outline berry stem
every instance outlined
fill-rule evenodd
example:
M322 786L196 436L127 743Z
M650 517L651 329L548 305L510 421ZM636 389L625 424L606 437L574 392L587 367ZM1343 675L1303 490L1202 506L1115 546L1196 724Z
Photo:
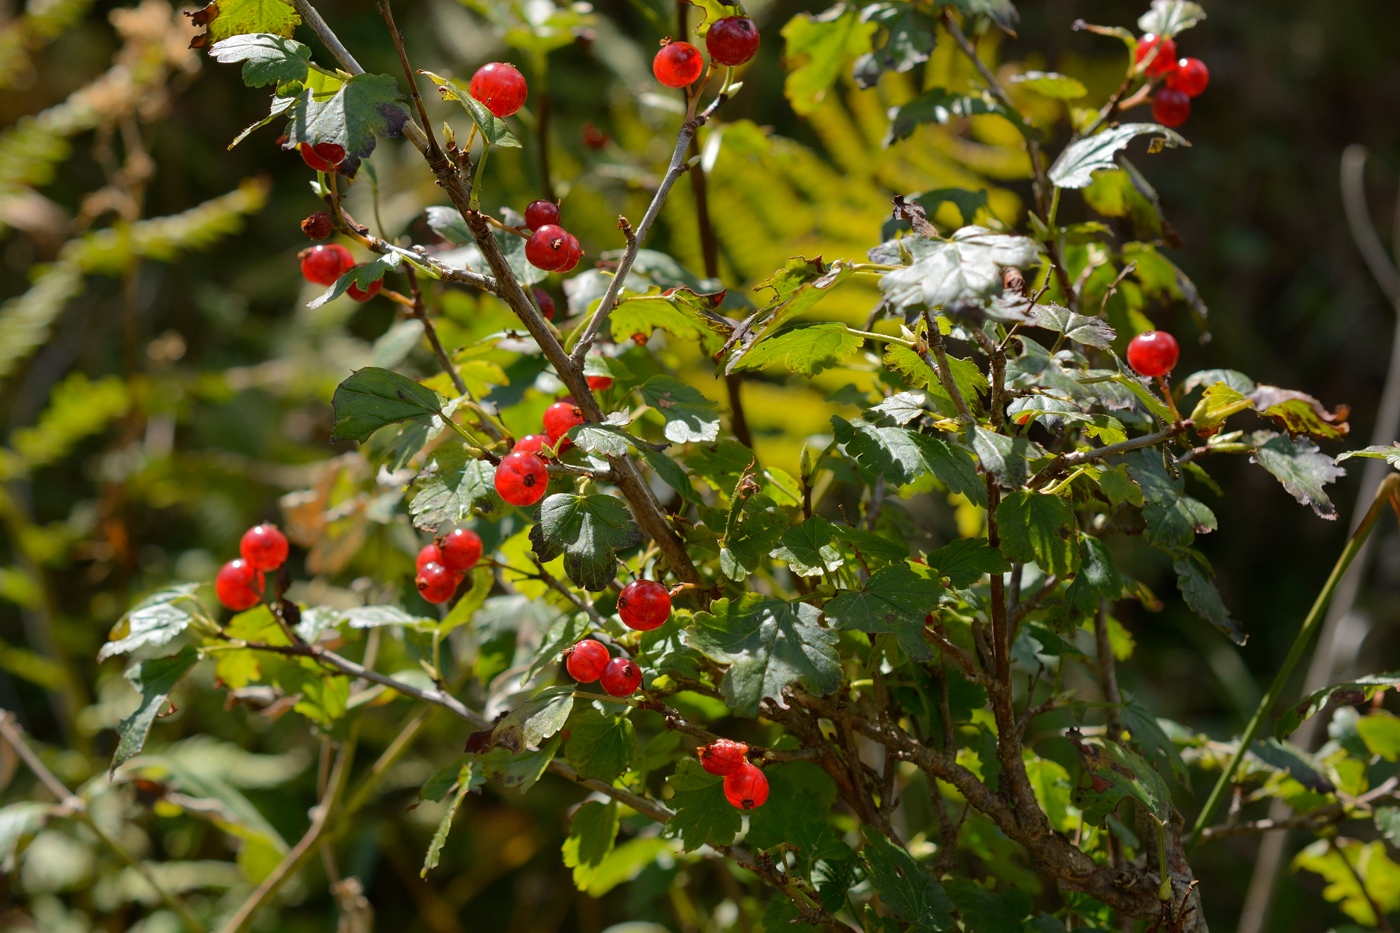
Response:
M1169 384L1165 376L1158 376L1156 379L1157 384L1172 417L1173 424L1180 423L1182 419L1178 410Z

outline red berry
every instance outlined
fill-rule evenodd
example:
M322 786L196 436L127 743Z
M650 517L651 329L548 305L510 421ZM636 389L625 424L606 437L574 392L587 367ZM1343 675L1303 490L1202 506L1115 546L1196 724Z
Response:
M580 243L574 235L566 233L566 256L562 264L557 271L564 273L572 271L578 264L583 254Z
M538 455L547 446L553 446L553 441L545 434L535 434L526 436L518 440L512 449L512 453L517 452L524 452Z
M424 566L430 563L443 564L442 553L436 543L431 543L421 548L416 559L416 570L421 572Z
M657 80L665 86L673 88L681 88L690 84L700 77L704 69L703 57L696 47L684 41L667 41L653 59L653 73Z
M431 562L419 568L416 579L417 590L428 603L439 604L448 600L454 595L458 585L458 578L451 570L439 563Z
M216 576L215 589L218 600L229 609L237 612L247 610L258 604L260 598L253 586L256 574L254 568L244 559L236 559L225 563Z
M532 294L539 309L545 318L552 321L555 315L556 309L556 304L554 298L546 291L538 287L532 287Z
M1151 63L1147 68L1147 74L1154 77L1164 76L1175 70L1177 62L1177 51L1175 41L1169 38L1159 40L1151 34L1146 34L1139 41L1136 54L1136 61L1139 66L1156 49L1156 54Z
M634 630L647 631L657 628L668 619L671 611L671 600L667 589L659 583L649 580L636 580L623 588L618 599L618 613L626 625Z
M443 539L440 545L443 565L453 572L465 572L471 570L479 561L483 552L482 540L476 532L468 529L455 529Z
M726 798L735 807L746 811L762 806L768 797L769 789L766 777L761 770L751 763L745 762L736 770L725 776L723 786Z
M1176 69L1171 73L1167 75L1166 82L1169 87L1182 91L1189 97L1193 98L1200 95L1207 87L1209 83L1209 70L1203 61L1197 58L1184 58L1179 60Z
M297 148L306 164L314 170L321 172L331 172L345 159L346 153L345 149L337 143L323 142L312 145L302 143L298 144Z
M608 649L598 641L589 638L580 641L566 652L566 669L573 678L582 683L591 683L597 681L609 664L610 660Z
M325 286L333 285L340 276L353 267L355 263L352 255L346 247L338 244L318 244L299 253L302 274L310 282Z
M509 117L519 111L527 98L528 88L524 77L512 64L495 62L483 66L476 71L470 83L469 92L474 99L481 103L494 115L499 118Z
M1128 345L1127 356L1130 366L1143 376L1152 377L1164 376L1172 370L1178 361L1179 353L1179 344L1172 335L1163 331L1150 331L1136 335Z
M585 422L585 418L580 408L570 402L560 401L550 405L543 414L542 423L545 431L552 442L556 442L572 428Z
M595 150L600 150L606 147L610 140L608 135L591 122L586 122L582 129L581 136L584 147Z
M569 235L564 229L556 225L544 225L534 232L526 243L525 251L527 260L536 267L548 271L559 271L567 262L570 256Z
M706 746L698 747L697 752L704 770L718 776L726 776L734 772L747 762L745 758L748 752L748 745L722 738Z
M536 503L544 496L548 483L548 473L544 461L533 453L513 452L504 456L496 469L494 481L496 491L509 505L526 506Z
M614 380L608 376L587 376L587 383L590 389L597 391L603 391L609 389L613 384Z
M528 204L524 214L525 224L530 230L534 231L545 225L558 225L560 221L560 210L558 204L549 200L537 199Z
M374 281L365 289L361 289L357 284L352 282L347 289L346 294L354 300L358 302L365 302L369 300L379 293L382 288L383 282L382 278Z
M1152 110L1154 120L1164 126L1176 127L1184 123L1189 116L1191 107L1190 98L1182 90L1166 87L1158 91L1154 96Z
M264 571L277 570L288 557L289 548L286 536L272 523L263 523L248 530L242 537L240 544L240 554L253 570Z
M641 671L633 661L622 657L616 657L609 661L600 675L601 686L609 694L615 697L625 697L631 695L640 685L642 681Z
M744 16L729 16L716 21L707 32L705 40L707 49L713 61L726 66L737 66L746 63L756 54L760 41L760 34L752 20Z

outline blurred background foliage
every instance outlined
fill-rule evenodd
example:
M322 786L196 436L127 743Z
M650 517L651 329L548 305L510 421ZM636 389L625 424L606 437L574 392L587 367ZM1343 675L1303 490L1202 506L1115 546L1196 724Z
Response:
M267 850L230 844L218 827L266 820L262 838L296 839L317 790L319 750L300 724L198 690L156 730L162 758L108 786L113 726L135 703L118 665L92 659L131 599L169 582L208 580L252 521L304 519L308 585L321 603L362 588L403 589L412 563L405 524L384 524L399 503L375 499L356 455L328 443L331 389L355 366L431 364L389 302L334 301L312 312L295 257L306 244L297 223L318 206L301 162L265 129L229 153L227 143L267 107L236 74L185 48L194 30L164 1L0 0L0 387L6 430L0 457L0 707L17 711L58 778L91 796L93 816L140 855L165 862L167 886L196 898L241 899ZM1262 2L1213 3L1181 50L1208 62L1213 82L1183 129L1194 145L1141 161L1184 245L1171 256L1195 281L1210 312L1208 342L1179 303L1153 310L1154 322L1186 336L1183 371L1220 365L1353 407L1353 440L1364 446L1384 375L1394 314L1359 260L1343 217L1337 176L1341 149L1357 142L1371 150L1371 205L1382 231L1400 223L1391 195L1399 178L1400 6L1389 0ZM877 240L893 194L964 186L988 191L981 219L1017 223L1027 196L1026 162L1013 131L989 117L953 131L929 126L885 149L886 110L919 92L909 75L888 75L875 90L858 91L847 73L799 118L785 96L780 26L809 6L779 0L748 5L765 38L743 88L702 138L721 280L737 297L793 256L860 257ZM422 881L417 867L442 805L414 806L419 785L461 749L458 725L436 720L338 845L339 865L313 863L263 929L330 930L338 913L326 881L357 876L383 930L597 931L630 920L629 932L729 930L736 917L704 907L741 895L725 868L697 875L639 848L636 878L595 896L575 892L558 855L577 788L544 782L525 799L492 789L467 798L438 870ZM673 143L678 100L660 92L647 67L658 38L675 30L676 8L655 0L562 9L534 0L505 13L486 1L416 0L396 11L416 66L462 77L489 59L515 60L531 81L533 112L548 87L550 174L590 260L621 245L616 215L639 216ZM1122 609L1139 649L1123 685L1161 715L1220 736L1239 730L1341 547L1345 528L1297 507L1263 470L1218 464L1220 531L1204 543L1226 600L1252 637L1238 652L1178 604L1169 570L1130 569L1164 596L1164 612ZM76 824L56 820L31 845L20 869L0 877L0 929L89 930L92 915L145 917L147 888ZM1020 36L994 50L998 59L1079 76L1100 101L1121 75L1120 45L1070 28L1075 20L1130 26L1145 5L1127 0L1023 2ZM854 372L833 368L808 385L759 376L744 384L744 406L764 462L794 472L803 436L823 432ZM351 212L385 231L430 243L422 208L442 200L415 152L391 142L373 156L378 199L365 172L350 197ZM1240 909L1255 839L1207 845L1195 859L1210 921L1228 930ZM537 125L520 121L527 146L491 159L485 207L518 209L541 192ZM369 72L398 73L394 52L370 0L341 0L323 10ZM446 289L438 295L444 344L463 348L505 320L490 298ZM1385 624L1400 618L1400 535L1386 525L1361 608ZM666 208L654 240L703 277L693 189L683 182ZM1297 929L1324 929L1342 918L1318 896L1323 881L1310 873L1280 889L1278 911ZM210 816L152 796L136 776L213 793L233 810ZM872 308L874 291L848 285L823 305L822 314L859 324ZM714 399L726 392L696 348L672 347L671 363ZM1399 667L1395 625L1380 624L1360 653L1368 670ZM0 802L38 793L12 757L0 756ZM389 716L363 720L365 761L398 734ZM341 919L362 917L354 890L340 889ZM967 219L951 201L937 215L945 229ZM155 912L141 930L175 929L173 916ZM941 47L931 69L967 68ZM1344 506L1354 497L1355 475L1333 497ZM475 647L509 660L513 645Z

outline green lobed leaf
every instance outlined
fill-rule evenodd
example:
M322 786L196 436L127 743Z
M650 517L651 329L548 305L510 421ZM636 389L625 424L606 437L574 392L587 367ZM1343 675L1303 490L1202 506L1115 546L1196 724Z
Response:
M460 524L470 519L478 509L485 512L492 511L500 499L494 487L494 469L489 463L473 458L462 445L449 442L435 449L428 462L412 483L408 507L414 525L424 531L435 533L445 524Z
M1390 445L1372 446L1359 450L1342 453L1335 458L1337 462L1352 458L1360 458L1383 459L1392 467L1400 470L1400 442Z
M672 376L660 375L651 378L640 387L646 403L661 413L666 422L663 431L666 438L674 443L713 442L717 440L720 423L716 405L695 388Z
M1165 822L1171 814L1171 795L1157 771L1136 752L1116 744L1095 739L1081 740L1072 738L1080 754L1081 763L1091 779L1090 785L1077 785L1072 794L1072 802L1084 812L1085 821L1096 826L1102 825L1109 814L1113 813L1125 798L1131 798L1139 803L1160 822Z
M875 832L867 830L867 842L861 852L871 882L886 907L921 931L956 931L958 927L953 915L954 905L937 879L906 851Z
M1097 611L1101 600L1115 601L1122 598L1125 584L1114 557L1107 544L1099 538L1088 535L1080 536L1081 558L1080 566L1074 580L1065 592L1066 606L1080 617L1089 615Z
M1012 492L1003 498L996 512L1001 537L1000 550L1008 560L1023 562L1035 562L1047 573L1065 580L1078 570L1081 558L1073 507L1062 497L1033 492Z
M1038 264L1043 248L1036 241L1026 237L995 233L981 226L969 225L958 230L947 240L935 240L914 236L900 241L911 253L913 263L885 274L878 283L887 302L896 309L907 314L919 309L934 309L966 302L979 303L1003 292L1003 269L1009 267L1025 269Z
M361 74L349 78L337 87L331 82L323 82L318 89L310 84L297 95L287 109L287 148L303 143L314 145L325 142L335 143L345 148L346 158L337 169L344 174L354 175L360 160L370 157L378 138L396 138L410 119L409 111L400 103L402 96L396 80L388 75Z
M680 835L683 851L693 851L703 845L729 845L742 825L740 811L728 802L723 791L723 779L705 771L695 758L683 758L678 763L676 771L665 782L670 795L668 802L674 813L666 825L667 834Z
M851 58L870 51L872 37L879 27L874 22L862 22L856 8L839 4L821 14L802 13L789 20L781 32L785 42L785 59L795 64L786 77L784 89L791 106L799 116L808 116L817 109Z
M573 708L574 700L574 686L570 685L547 688L511 711L494 726L492 733L493 742L514 754L528 748L536 747L544 740L553 736L563 728Z
M1019 21L1019 15L1011 0L951 0L951 4L967 15L986 17L1003 30L1014 35L1016 26Z
M1276 725L1275 737L1283 739L1295 732L1302 723L1313 716L1331 701L1348 704L1358 704L1369 702L1379 691L1400 686L1400 671L1362 677L1323 688L1310 694L1284 712Z
M932 123L947 125L953 121L987 113L1004 113L1002 106L987 93L963 94L941 87L933 87L901 106L891 109L889 113L889 127L882 143L886 147L911 136L920 125ZM971 222L971 217L963 213L964 222Z
M266 33L257 33L234 36L215 43L209 50L210 56L221 63L243 62L242 75L245 86L256 87L306 81L307 75L311 51L308 47L286 36Z
M1061 333L1068 339L1083 345L1104 349L1108 348L1116 338L1116 332L1102 318L1080 315L1056 304L1043 304L1033 307L1030 318L1035 326Z
M1312 441L1304 437L1291 438L1269 432L1255 432L1252 438L1256 448L1251 459L1279 480L1285 490L1300 503L1309 506L1321 518L1335 520L1338 512L1322 488L1324 484L1332 483L1345 474L1345 470L1337 466L1332 458L1322 453Z
M925 404L927 400L924 393L912 391L897 392L868 410L867 415L873 424L888 419L901 427L927 414Z
M792 846L808 860L829 856L845 848L834 836L826 816L835 804L837 793L834 781L822 768L810 762L796 761L768 765L764 770L770 789L768 802L749 813L749 826L745 838L746 845L756 849L767 849L783 844ZM841 847L833 850L832 841Z
M1143 512L1147 527L1146 538L1155 546L1169 550L1190 545L1197 533L1205 533L1215 530L1217 522L1211 510L1199 501L1186 495L1184 480L1168 474L1160 453L1152 450L1130 452L1125 458L1131 476L1141 487L1145 502Z
M638 757L638 742L634 726L625 715L606 716L591 705L577 709L568 724L569 737L565 740L564 751L566 760L575 767L581 776L611 782L627 771Z
M656 329L665 330L679 340L693 340L712 350L722 340L727 340L732 332L732 323L712 309L724 299L724 293L702 294L689 287L681 286L662 291L659 287L652 287L643 295L624 295L609 316L609 325L615 342L622 344L631 339L649 338Z
M532 787L544 773L562 743L561 735L557 734L536 751L512 755L507 749L497 748L475 758L483 776L498 779L505 788L524 793Z
M192 645L186 645L175 655L143 661L129 669L124 676L141 695L139 706L116 726L119 739L108 774L141 751L154 721L165 712L169 694L179 682L193 667L199 658L198 652Z
M385 425L408 421L431 427L435 418L439 417L443 399L439 394L409 378L386 369L367 367L356 372L337 386L332 401L335 418L331 439L365 441L376 431Z
M1000 891L990 890L972 879L965 877L949 878L945 886L947 893L955 905L966 930L974 930L978 933L1024 933L1027 929L1026 921L1034 905L1029 895L1015 887Z
M986 537L958 539L945 546L927 554L927 564L941 575L949 578L950 585L956 589L964 589L978 583L986 574L1010 572L1011 565L999 550L990 546Z
M846 325L839 323L823 323L794 329L751 345L731 368L738 371L757 371L771 365L780 364L790 371L810 376L837 365L861 347L864 338L850 332Z
M836 689L841 681L840 661L834 647L838 636L820 625L820 610L804 603L792 603L748 592L737 600L719 599L712 604L709 612L698 612L684 637L688 643L714 660L730 665L724 676L721 688L727 703L740 715L757 716L761 699L768 698L782 704L783 690L795 684L816 695L825 695Z
M1062 188L1084 188L1092 183L1094 172L1116 167L1115 155L1139 135L1155 135L1167 146L1189 145L1185 138L1173 130L1154 123L1128 123L1118 125L1068 145L1050 168L1048 174L1049 180L1056 186Z
M1247 397L1224 382L1217 382L1207 387L1190 416L1198 435L1205 437L1215 434L1229 417L1242 411L1253 409L1253 402Z
M1199 4L1185 0L1153 0L1151 9L1139 18L1138 25L1142 33L1168 37L1172 37L1206 19L1206 13Z
M605 803L598 801L588 801L582 804L574 814L567 837L562 848L563 861L566 867L572 868L575 886L581 890L587 889L595 871L613 851L619 826L619 809L616 802L610 800Z
M873 88L885 72L905 73L927 60L934 47L938 28L938 20L932 13L909 3L897 2L877 2L861 9L861 21L877 23L880 28L880 41L873 43L873 49L857 58L854 67L854 76L857 86L863 89Z
M216 0L197 12L189 13L195 26L208 26L208 35L196 38L191 47L202 47L210 42L216 43L234 36L259 33L290 37L295 27L302 22L293 5L285 0Z
M888 565L872 574L859 591L843 591L827 603L823 610L828 621L836 630L853 629L872 634L890 633L895 635L902 650L913 660L924 661L933 657L933 651L924 634L926 617L937 608L943 589L930 568L911 565L907 560Z
M817 514L784 531L778 545L769 556L786 562L792 571L801 576L818 576L835 570L844 564L845 560L840 548L835 544L836 532L832 523Z
M1192 550L1188 550L1174 559L1173 566L1178 578L1178 586L1187 605L1198 615L1211 623L1238 645L1246 644L1247 636L1237 621L1230 614L1213 582L1213 573L1202 555Z
M177 604L187 601L198 604L194 596L199 584L183 584L158 591L143 599L122 617L112 631L113 640L103 645L97 656L98 661L129 652L141 647L166 645L184 631L193 619L191 614Z
M996 478L1003 486L1014 487L1023 486L1030 477L1029 460L1039 455L1039 448L1026 437L1009 437L974 424L969 429L970 443L980 462L983 470Z
M1144 756L1160 771L1169 773L1183 786L1188 786L1189 774L1176 745L1163 728L1160 721L1145 707L1134 699L1127 698L1121 709L1122 724Z
M765 558L778 543L788 528L790 520L786 512L780 508L766 495L756 494L744 499L736 499L732 507L728 525L721 540L720 567L725 576L736 582L741 582L763 566Z
M985 488L977 476L975 465L964 450L939 438L906 428L878 426L833 416L831 420L836 440L845 447L847 453L865 468L896 485L911 483L930 473L953 492L963 494L976 504L985 504Z
M1267 385L1259 385L1248 396L1260 413L1282 427L1292 435L1306 434L1322 439L1339 440L1350 431L1346 420L1350 410L1346 405L1339 406L1336 412L1329 412L1321 402L1305 393Z
M539 521L528 533L535 553L543 564L563 555L566 573L576 586L598 593L607 588L618 575L617 552L640 544L642 537L623 501L611 495L597 494L583 496L563 493L548 496L541 505Z

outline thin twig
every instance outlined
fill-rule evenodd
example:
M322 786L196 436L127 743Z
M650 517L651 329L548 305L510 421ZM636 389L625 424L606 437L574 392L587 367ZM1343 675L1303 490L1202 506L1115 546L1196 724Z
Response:
M1032 490L1038 489L1050 481L1066 472L1071 467L1093 462L1124 453L1157 445L1182 433L1191 427L1193 422L1187 419L1162 430L1148 435L1090 450L1060 455L1031 478L1027 487Z
M415 73L408 59L402 33L396 25L388 0L382 0L377 6L388 27L410 88L410 93L420 117L429 152L438 157L442 157L442 151L434 135L430 119L417 86Z
M975 424L975 419L971 413L952 375L948 364L943 336L929 311L925 309L922 314L928 330L926 336L929 349L934 357L931 361L927 352L921 354L925 361L936 374L944 390L952 399L961 419L968 424Z

